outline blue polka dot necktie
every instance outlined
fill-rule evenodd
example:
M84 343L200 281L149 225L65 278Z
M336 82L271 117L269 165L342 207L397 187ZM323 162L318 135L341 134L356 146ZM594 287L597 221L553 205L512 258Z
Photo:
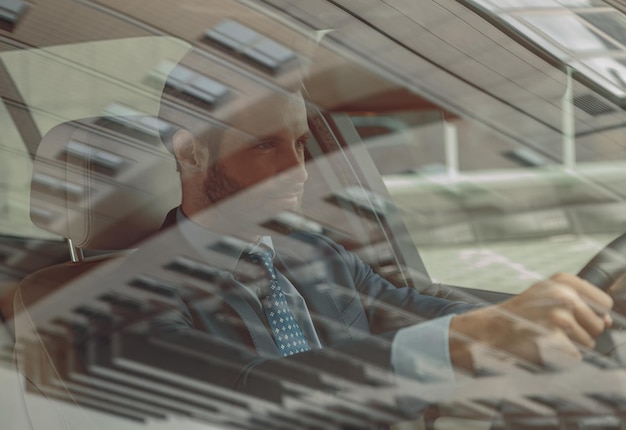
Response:
M266 315L275 340L279 350L282 356L287 356L310 350L309 344L289 307L282 289L279 284L272 259L272 253L269 251L263 251L250 254L250 259L260 265L269 282L261 290L260 296L262 305Z

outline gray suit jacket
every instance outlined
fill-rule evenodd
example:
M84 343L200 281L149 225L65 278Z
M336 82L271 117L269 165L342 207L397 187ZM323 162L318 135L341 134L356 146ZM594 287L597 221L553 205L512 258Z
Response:
M178 307L152 323L153 336L204 357L201 379L271 400L280 401L285 389L283 382L288 381L314 389L328 388L321 378L321 374L329 374L358 383L369 384L364 367L370 365L391 371L390 357L393 338L399 329L423 320L468 311L475 306L419 294L416 290L408 287L398 288L373 272L371 268L341 246L322 236L294 233L289 239L300 241L315 252L302 258L275 243L279 270L288 278L305 300L322 347L286 358L281 358L265 318L252 296L233 280L223 282L220 294L208 300L194 301L180 298ZM171 211L163 227L173 226L176 222L175 211Z

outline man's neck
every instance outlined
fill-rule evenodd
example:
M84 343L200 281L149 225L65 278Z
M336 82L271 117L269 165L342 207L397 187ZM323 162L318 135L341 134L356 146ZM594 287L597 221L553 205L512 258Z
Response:
M202 210L192 211L188 211L184 205L181 205L181 209L184 216L196 224L214 232L227 236L231 236L250 243L255 243L260 239L261 235L258 231L258 229L251 226L236 216L228 216L217 208L212 207Z

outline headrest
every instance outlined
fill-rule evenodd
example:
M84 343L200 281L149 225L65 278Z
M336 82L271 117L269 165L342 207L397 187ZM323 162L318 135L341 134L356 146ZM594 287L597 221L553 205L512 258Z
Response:
M158 137L159 120L151 117L98 117L77 120L57 125L45 134L37 150L32 174L30 216L36 225L50 232L71 239L78 248L109 250L133 247L139 241L158 230L168 210L180 204L180 182L173 157L165 148Z

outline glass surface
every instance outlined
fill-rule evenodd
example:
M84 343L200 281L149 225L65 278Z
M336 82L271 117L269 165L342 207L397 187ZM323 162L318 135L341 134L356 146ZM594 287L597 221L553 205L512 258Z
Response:
M589 22L622 45L626 45L626 21L622 15L617 13L581 13L578 15Z
M554 9L564 7L573 9L580 8L605 7L608 5L601 0L505 0L501 1L487 0L471 0L472 2L480 5L490 10L505 10L534 9Z
M12 22L14 23L19 17L22 12L27 6L26 2L19 0L3 0L0 4L0 18L6 21Z
M623 98L625 94L620 81L619 67L606 66L617 61L626 54L623 33L624 22L622 17L602 1L574 1L542 4L542 9L532 2L521 2L511 5L494 4L490 5L485 2L472 2L494 12L493 17L512 31L523 36L527 41L562 63L562 67L569 67L603 89L608 96ZM589 64L598 61L600 68L595 71ZM596 57L595 59L587 60L589 56Z
M257 40L260 36L258 33L237 22L228 20L215 27L214 31L233 40L239 44L232 44L232 48L239 48L239 45L248 45Z
M617 49L616 45L597 34L592 31L579 20L575 14L548 14L544 15L532 14L522 14L524 19L542 32L548 37L561 46L570 51L581 53L592 51L598 51L613 50Z
M600 58L590 58L582 61L582 64L599 76L612 84L619 89L620 93L626 89L626 67L622 59L606 58L598 57Z
M622 429L625 393L622 330L626 320L622 282L610 285L616 306L610 311L597 287L558 272L577 273L626 227L626 126L621 99L626 92L623 17L605 2L578 0L493 1L453 2L399 0L358 2L294 1L52 0L30 4L14 23L0 23L0 368L2 430L279 429L513 429ZM625 266L621 251L603 254L612 263L589 273L588 281L600 284L607 269L622 277ZM516 35L494 27L492 12L517 26ZM608 324L608 314L615 325L596 343L592 341Z
M491 0L479 0L474 2L486 6L492 10L501 9L511 9L542 8L554 8L559 6L560 2L557 0L508 0L500 1L496 2Z

